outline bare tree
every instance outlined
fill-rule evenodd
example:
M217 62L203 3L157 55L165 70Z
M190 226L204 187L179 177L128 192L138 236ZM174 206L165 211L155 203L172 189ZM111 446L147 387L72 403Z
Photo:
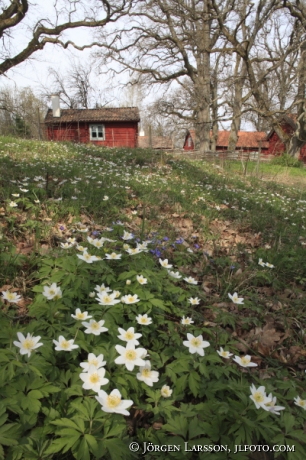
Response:
M210 0L203 1L191 0L144 0L136 4L134 9L130 13L131 21L128 27L123 27L121 31L117 30L111 37L106 30L104 35L101 39L101 45L108 49L108 57L122 65L122 69L127 69L140 75L142 82L162 84L169 88L173 82L180 85L184 85L184 79L188 78L192 87L194 106L185 109L194 112L193 118L201 151L206 151L210 149L210 131L212 123L211 114L211 73L212 63L216 60L211 56L225 51L220 40L220 27ZM231 10L232 0L218 0L220 21L224 23Z
M29 58L35 52L44 48L47 43L55 44L65 48L71 46L80 50L93 46L94 43L79 46L71 40L65 40L63 36L64 32L71 29L77 29L82 27L91 28L104 27L107 23L114 22L120 17L127 14L130 6L131 0L79 0L75 1L67 0L61 0L54 2L53 13L53 20L47 12L46 16L38 18L33 24L29 36L23 31L26 38L25 44L21 50L14 50L13 35L16 35L17 30L28 25L26 20L31 18L33 12L35 17L35 5L26 0L10 0L9 3L1 1L0 7L2 7L0 14L0 38L2 41L2 51L0 57L0 75Z
M0 133L3 135L18 135L22 137L29 137L40 138L42 133L40 124L46 110L46 106L42 100L36 96L30 88L24 88L20 89L10 86L6 86L1 89L0 94Z
M234 25L223 24L219 19L219 8L216 1L212 0L222 32L235 51L242 59L246 68L249 86L249 91L252 96L255 104L247 110L256 111L258 115L269 120L271 125L275 130L280 138L286 145L291 155L299 155L299 148L292 149L293 144L301 146L306 142L306 138L301 135L303 131L299 130L299 136L295 133L293 137L289 137L282 129L280 115L292 110L294 105L281 109L278 103L278 107L271 105L271 99L268 95L268 87L267 83L270 76L281 68L286 62L288 56L299 48L301 51L301 45L300 36L297 32L297 23L293 28L287 37L287 44L281 53L275 48L267 54L263 55L260 51L260 48L255 48L259 51L255 52L253 46L260 31L263 31L267 23L271 28L271 21L273 17L283 7L282 3L277 0L259 0L256 4L252 3L248 0L243 0L246 4L246 12L243 18L233 21ZM300 59L301 64L299 70L301 85L305 92L305 87L303 81L303 60ZM248 39L244 40L240 32L242 25L248 28ZM301 119L304 110L301 107ZM300 118L300 126L304 123ZM263 35L267 36L267 32ZM299 100L301 104L301 98Z

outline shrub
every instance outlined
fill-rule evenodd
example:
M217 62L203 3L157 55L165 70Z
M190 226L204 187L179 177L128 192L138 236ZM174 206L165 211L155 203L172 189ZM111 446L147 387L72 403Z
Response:
M289 167L301 168L303 165L302 161L298 160L298 159L293 157L286 153L283 153L285 154L275 157L271 162L271 164Z

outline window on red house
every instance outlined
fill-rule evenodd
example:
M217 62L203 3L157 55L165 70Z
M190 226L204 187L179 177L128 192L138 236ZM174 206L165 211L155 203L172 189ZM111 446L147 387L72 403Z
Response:
M90 125L89 130L90 128L90 140L104 140L105 138L105 132L104 125L100 124L95 124L97 125Z
M189 136L187 141L187 145L188 147L192 147L192 140L191 136Z

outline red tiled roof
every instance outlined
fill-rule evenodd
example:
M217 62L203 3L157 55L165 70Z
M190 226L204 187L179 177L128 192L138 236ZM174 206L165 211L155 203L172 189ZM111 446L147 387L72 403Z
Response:
M172 139L168 137L158 136L152 136L152 148L155 149L173 149L173 143ZM142 148L149 148L149 136L139 136L138 139L138 146Z
M237 149L242 148L259 148L260 143L262 148L268 148L269 144L267 141L267 135L263 132L256 132L238 131L238 141L236 147ZM227 147L230 135L230 131L218 131L217 147ZM190 128L189 132L195 145L195 130Z
M81 121L94 122L121 121L132 121L139 122L140 120L139 111L137 107L123 107L119 108L112 108L90 109L61 109L61 117L53 117L52 109L48 109L45 119L45 123L65 123Z

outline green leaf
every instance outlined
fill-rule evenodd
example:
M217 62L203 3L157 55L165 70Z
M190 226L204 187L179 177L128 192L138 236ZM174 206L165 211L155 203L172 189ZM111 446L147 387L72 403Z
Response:
M77 450L77 454L76 459L79 460L90 460L90 454L89 450L88 445L85 438L83 438L79 445Z
M77 431L81 431L79 427L73 420L66 418L61 418L60 420L56 420L49 423L51 423L57 426L67 427L67 426L77 430Z
M188 382L189 384L190 389L192 393L195 397L198 395L200 387L200 377L198 373L194 371L192 371L189 376Z
M183 436L181 437L186 438L188 426L188 423L187 418L181 414L173 417L173 419L168 422L169 423L163 425L162 429L165 431L178 435Z

